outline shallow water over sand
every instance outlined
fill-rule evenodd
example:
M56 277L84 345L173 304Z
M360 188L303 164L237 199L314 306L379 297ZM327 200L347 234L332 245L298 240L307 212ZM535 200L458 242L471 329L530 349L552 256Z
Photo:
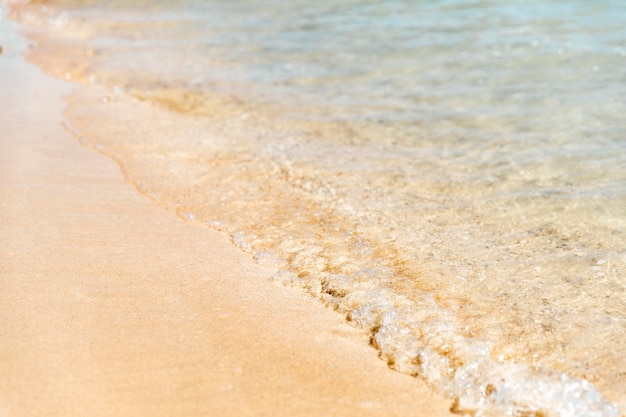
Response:
M228 231L236 244L276 270L275 281L301 287L344 314L353 324L371 329L372 343L393 368L423 377L456 399L458 411L478 410L478 414L620 415L607 401L626 406L626 285L626 126L623 121L626 35L620 24L625 17L617 4L588 5L577 2L507 3L443 1L422 5L405 2L371 3L360 1L277 4L242 2L226 5L210 2L160 5L146 2L81 5L48 3L14 8L14 17L33 32L32 59L57 76L91 85L91 91L71 98L67 120L84 142L116 158L139 190L191 220Z

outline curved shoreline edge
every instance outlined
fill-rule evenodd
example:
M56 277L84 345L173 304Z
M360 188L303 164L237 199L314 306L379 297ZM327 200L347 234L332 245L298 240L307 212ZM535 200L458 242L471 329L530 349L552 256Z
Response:
M239 250L222 234L186 223L173 213L151 203L124 181L115 163L82 147L62 127L62 96L70 92L70 86L46 76L25 61L4 38L1 60L0 97L2 104L0 144L0 198L1 290L0 315L4 331L0 344L0 393L0 416L65 415L186 415L329 415L448 416L450 403L419 381L388 369L367 344L366 336L300 292L268 284L265 271ZM2 18L3 32L8 33L9 22Z

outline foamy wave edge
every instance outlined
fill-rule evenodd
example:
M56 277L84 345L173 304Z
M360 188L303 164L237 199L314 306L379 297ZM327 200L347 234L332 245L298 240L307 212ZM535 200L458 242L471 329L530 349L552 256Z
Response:
M451 412L479 417L501 416L548 417L618 417L622 415L616 404L605 399L592 383L584 379L574 378L562 373L501 359L493 360L491 348L486 341L463 336L454 314L437 303L433 294L425 294L418 300L410 300L379 283L374 271L361 271L353 276L334 274L322 274L317 278L302 280L288 267L284 269L276 268L271 280L282 285L302 289L328 306L345 315L349 323L370 333L370 343L391 368L399 372L423 379L454 400ZM254 251L242 231L231 232L232 242L242 250L253 254L256 261L267 266L284 265L275 255ZM226 231L221 224L219 230Z

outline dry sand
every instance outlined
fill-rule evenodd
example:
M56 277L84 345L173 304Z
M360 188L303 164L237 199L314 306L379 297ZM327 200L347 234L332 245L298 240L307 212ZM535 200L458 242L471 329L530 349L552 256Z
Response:
M0 57L0 273L0 416L315 416L449 416L450 401L439 396L419 380L389 370L368 344L366 336L298 290L280 287L268 282L268 272L252 262L250 256L233 247L225 235L183 222L175 214L150 202L124 181L115 163L81 146L62 126L63 95L75 87L44 75L3 42L4 53Z

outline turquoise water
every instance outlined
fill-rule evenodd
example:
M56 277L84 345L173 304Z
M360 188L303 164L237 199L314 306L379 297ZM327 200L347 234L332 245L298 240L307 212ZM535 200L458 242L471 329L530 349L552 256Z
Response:
M57 1L13 6L12 17L22 24L34 44L29 57L51 73L86 86L69 99L67 119L82 141L117 159L139 190L191 220L231 233L235 244L275 270L274 282L302 288L371 333L372 344L391 368L424 379L455 400L455 411L483 415L620 416L626 406L626 126L626 9L620 1L294 1L184 1L180 2L121 1Z

